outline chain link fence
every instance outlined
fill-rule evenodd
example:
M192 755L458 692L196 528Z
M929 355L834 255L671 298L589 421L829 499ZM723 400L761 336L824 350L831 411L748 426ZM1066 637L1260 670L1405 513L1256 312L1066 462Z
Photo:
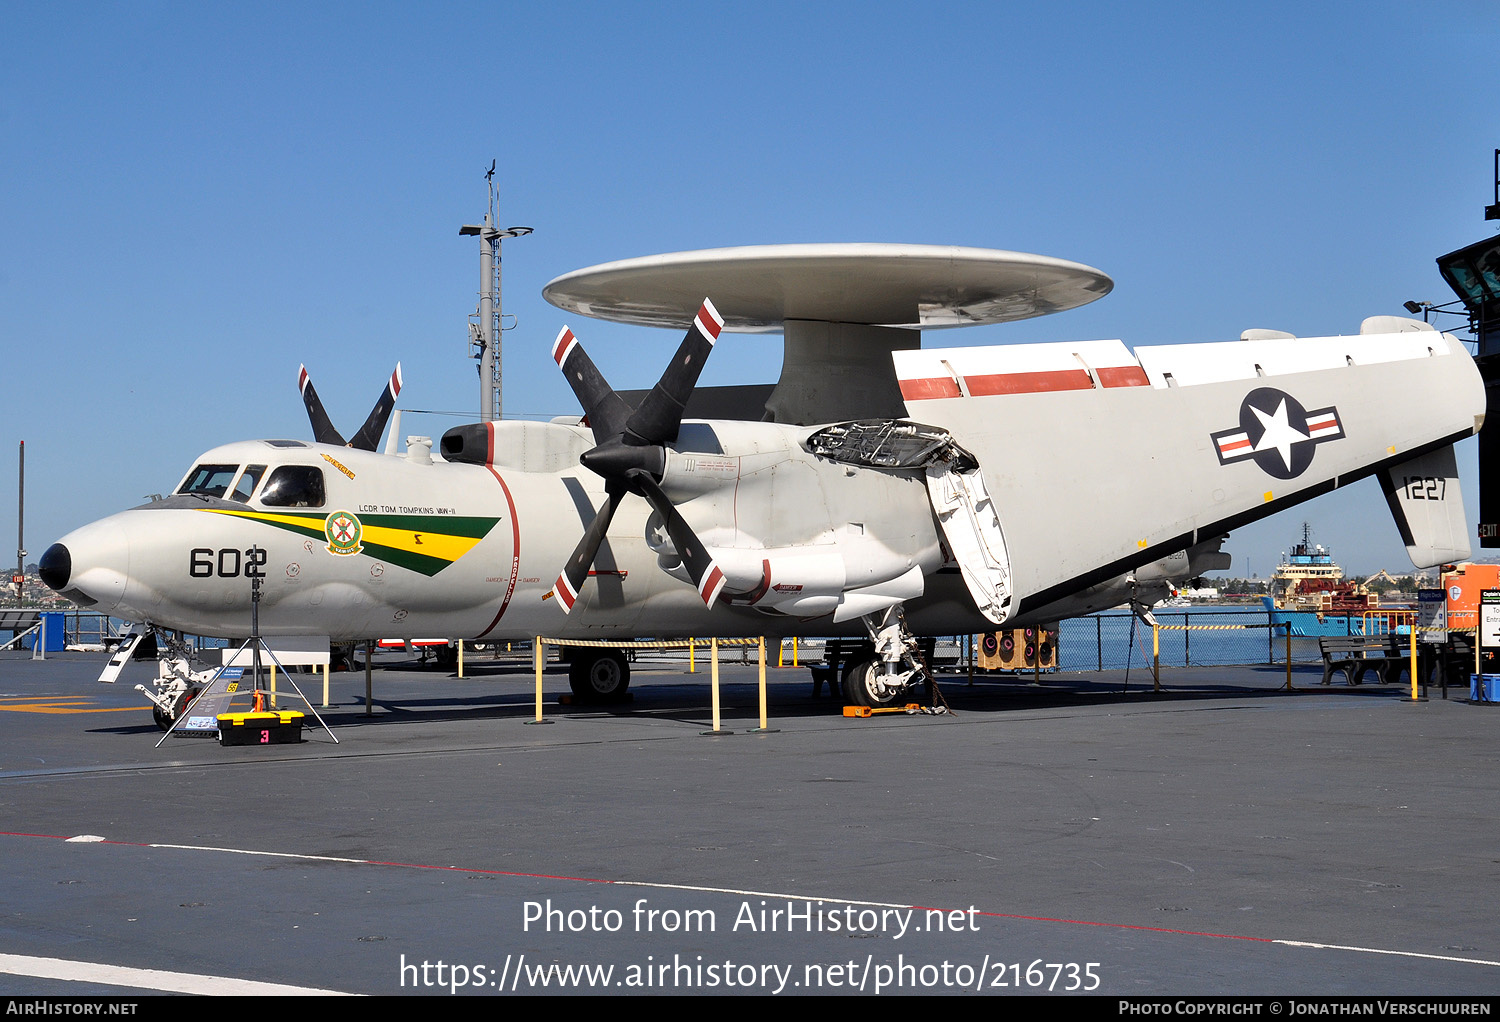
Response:
M1157 639L1161 667L1194 667L1259 665L1286 662L1285 629L1280 626L1272 627L1268 612L1259 608L1155 611L1153 615L1160 626ZM1153 630L1128 612L1112 611L1062 621L1059 648L1059 671L1099 671L1153 664ZM1316 640L1293 640L1293 662L1320 659Z
M1193 666L1239 666L1287 662L1286 629L1271 626L1271 616L1263 609L1186 609L1182 611L1154 611L1161 628L1157 638L1161 666L1179 668ZM1059 645L1059 668L1063 671L1107 671L1152 664L1152 630L1132 613L1115 611L1064 621ZM1295 661L1309 653L1293 642L1292 656ZM1311 639L1311 660L1320 659L1316 639Z
M1159 627L1155 641L1161 667L1243 666L1277 664L1310 664L1323 662L1318 636L1399 634L1405 642L1414 616L1410 611L1389 610L1347 615L1297 614L1288 643L1288 625L1261 607L1204 607L1153 611ZM1153 655L1153 631L1128 612L1117 610L1062 621L1058 669L1065 671L1097 671L1152 664Z

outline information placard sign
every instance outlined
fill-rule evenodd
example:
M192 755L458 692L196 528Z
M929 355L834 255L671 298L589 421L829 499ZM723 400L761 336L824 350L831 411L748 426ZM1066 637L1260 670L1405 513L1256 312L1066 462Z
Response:
M1479 632L1479 647L1500 648L1500 589L1483 589L1481 593Z
M1446 591L1442 589L1419 589L1418 594L1417 620L1419 641L1423 643L1442 644L1447 642L1446 619Z

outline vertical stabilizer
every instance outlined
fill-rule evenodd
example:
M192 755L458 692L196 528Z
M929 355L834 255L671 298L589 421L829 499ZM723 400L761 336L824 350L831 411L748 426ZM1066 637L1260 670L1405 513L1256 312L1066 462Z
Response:
M1420 569L1465 560L1471 555L1454 449L1450 444L1381 470L1379 476L1387 501L1413 564Z

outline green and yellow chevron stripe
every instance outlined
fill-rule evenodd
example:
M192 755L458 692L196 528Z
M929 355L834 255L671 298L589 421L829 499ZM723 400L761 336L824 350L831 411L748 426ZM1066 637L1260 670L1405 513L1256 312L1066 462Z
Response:
M499 517L384 514L360 514L362 555L385 561L432 577L463 556L483 539L498 521ZM329 513L307 512L266 512L204 507L205 512L250 520L313 538L326 546L325 523Z

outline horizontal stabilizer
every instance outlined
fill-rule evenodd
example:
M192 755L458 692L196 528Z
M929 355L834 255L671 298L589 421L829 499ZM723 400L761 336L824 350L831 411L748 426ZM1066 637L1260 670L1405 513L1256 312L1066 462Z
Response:
M1449 444L1380 471L1379 478L1394 518L1414 566L1424 568L1465 560L1471 555L1454 448Z

